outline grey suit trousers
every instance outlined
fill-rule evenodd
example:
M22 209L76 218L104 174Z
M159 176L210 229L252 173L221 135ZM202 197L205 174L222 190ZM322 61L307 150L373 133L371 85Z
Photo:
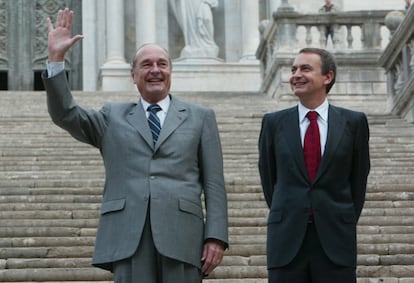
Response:
M117 283L199 283L202 281L201 271L195 266L166 257L162 256L157 250L153 241L149 216L148 214L147 216L141 240L137 250L131 258L125 259L114 263L114 282Z

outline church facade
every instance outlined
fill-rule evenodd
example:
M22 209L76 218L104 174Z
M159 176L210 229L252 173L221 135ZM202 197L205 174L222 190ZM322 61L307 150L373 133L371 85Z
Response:
M299 12L315 12L324 2L317 0L304 1L292 0L235 0L191 1L192 5L199 2L200 7L193 8L197 13L195 22L186 27L183 23L184 16L192 16L185 0L0 0L0 90L43 90L40 73L44 70L47 57L47 36L46 17L51 17L53 22L58 10L67 7L75 11L73 33L83 33L84 39L72 48L66 59L65 68L72 89L88 91L127 91L135 89L129 75L131 59L140 45L147 42L156 42L168 49L173 59L173 80L172 91L237 91L254 92L259 90L261 82L259 62L255 55L260 39L259 28L260 22L270 18L273 12L284 5L289 5ZM187 36L192 28L198 28L202 18L207 21L211 12L209 31L213 33L210 42L217 47L213 54L193 51L183 56L183 52L191 41ZM338 0L333 2L342 9L358 8L359 1L348 1ZM396 5L394 0L384 5L398 9L404 4ZM368 0L364 4L371 3L371 7L375 7L375 0ZM205 6L201 14L201 4Z

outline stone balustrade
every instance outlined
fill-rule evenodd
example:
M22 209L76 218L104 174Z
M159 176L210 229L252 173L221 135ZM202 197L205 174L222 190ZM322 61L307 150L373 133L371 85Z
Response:
M267 42L272 42L276 50L284 49L289 50L297 46L300 41L298 37L299 29L303 27L306 31L305 39L304 41L308 46L313 45L326 46L325 29L326 26L331 26L338 31L341 27L345 27L347 33L335 33L333 41L336 48L349 49L361 48L365 49L380 48L383 40L387 40L382 34L385 17L390 11L386 10L354 11L331 13L325 13L303 14L290 10L279 10L274 12L272 22L269 27L262 27L262 33ZM354 43L357 39L358 29L360 32L361 47L357 47ZM317 30L316 38L312 30ZM347 43L344 45L339 45L342 43Z
M261 63L261 73L262 79L261 92L271 97L280 98L291 95L289 80L291 64L298 51L305 47L320 47L328 49L335 55L338 66L337 82L332 90L333 93L347 96L357 94L374 95L381 95L387 92L386 81L383 69L378 64L378 60L389 41L390 30L385 26L385 18L391 12L386 10L366 11L353 11L330 13L301 14L288 7L282 7L273 13L273 17L269 20L262 22L260 27L261 39L256 55ZM333 27L334 35L329 45L325 35L325 28L329 25Z
M395 12L391 13L387 16L390 26L396 29L392 34L390 42L382 54L379 60L379 64L386 70L388 92L388 110L392 113L405 118L410 122L414 122L414 27L413 23L414 17L414 9L412 5L405 15L400 12Z
M271 20L267 20L262 22L259 28L261 33L261 41L256 54L262 63L262 74L266 74L272 62L271 57L278 52L289 52L298 50L306 46L327 47L327 40L325 36L325 28L331 25L335 32L332 40L334 49L338 51L373 50L381 50L388 40L387 31L385 27L385 17L390 11L383 10L369 11L354 11L331 13L302 14L287 8L275 11Z
M261 75L263 80L260 91L271 97L281 98L290 94L289 79L291 63L299 50L305 47L317 47L326 48L334 54L337 60L338 66L337 82L333 89L335 93L343 95L354 94L360 92L375 95L387 93L388 97L388 107L387 111L405 118L409 121L414 122L414 27L413 23L414 15L414 8L410 8L405 14L401 11L378 10L366 11L352 11L328 13L300 14L287 5L274 12L271 19L263 21L260 26L261 40L256 55L261 64ZM325 35L325 29L328 25L334 29L333 37L328 39ZM386 76L382 75L386 69Z

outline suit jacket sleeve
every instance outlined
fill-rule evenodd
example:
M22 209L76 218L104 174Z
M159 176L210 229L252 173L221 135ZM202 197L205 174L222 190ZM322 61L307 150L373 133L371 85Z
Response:
M228 228L227 205L227 200L224 179L223 170L222 151L218 128L213 110L209 110L205 118L205 122L203 123L203 127L200 147L199 151L200 171L205 196L206 218L204 238L206 240L212 238L222 241L226 249L228 246Z
M370 169L369 142L369 129L367 119L365 115L362 112L356 127L356 136L353 155L353 162L351 176L351 181L352 195L356 213L357 218L359 218L364 205L366 190L367 183L367 179Z
M273 141L274 133L272 127L270 114L266 114L263 118L262 123L258 146L259 150L259 160L258 164L262 187L265 199L269 209L271 205L274 186L276 183L277 178L276 173L276 162L274 159L275 155L274 150L274 139Z
M106 106L99 111L84 109L77 104L72 95L64 72L60 72L55 76L48 78L46 73L42 74L43 81L47 92L47 104L48 110L53 122L60 127L69 132L72 136L78 140L92 145L96 147L100 147L100 143L106 126L106 117L109 110Z

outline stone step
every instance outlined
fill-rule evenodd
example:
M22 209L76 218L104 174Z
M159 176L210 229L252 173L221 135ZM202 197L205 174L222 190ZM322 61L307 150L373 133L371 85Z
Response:
M387 199L383 200L375 201L373 200L365 202L364 207L365 208L385 208L389 207L394 208L406 208L413 207L414 203L414 200L398 200L400 201L386 200Z
M95 167L82 167L72 170L67 166L67 172L56 168L47 171L47 170L38 171L41 169L46 169L48 168L35 167L25 171L20 171L16 169L9 171L4 171L0 170L0 182L3 187L46 187L51 184L55 184L64 178L68 188L70 183L75 184L81 182L90 182L92 177L97 178L95 182L104 181L104 172L100 169ZM370 174L369 179L373 182L369 184L368 188L377 188L379 189L385 185L396 184L394 185L406 184L410 184L411 180L410 172L413 172L414 166L405 166L400 171L396 165L392 168L384 166L382 167L375 167ZM242 171L245 178L250 177L254 178L258 173L257 162L250 164L245 164L237 169L235 168L236 162L233 164L224 162L224 168L228 169L225 174L226 179L229 183L233 179L238 177ZM399 164L404 166L404 161ZM393 166L392 162L389 166Z
M49 147L42 149L37 148L33 150L29 149L25 150L20 150L18 147L9 149L2 147L3 155L6 161L20 160L24 161L41 162L45 163L45 161L56 162L56 158L62 157L62 167L67 164L79 162L74 159L77 157L89 158L91 161L82 161L91 164L99 162L102 159L95 148L92 152L88 147L87 149L81 148L78 150L74 148L67 149L68 145L58 153L56 152L61 150L57 147ZM370 152L374 161L381 162L381 160L404 160L409 163L414 155L414 150L397 145L393 146L385 146L383 147L375 147L371 146ZM231 156L236 156L243 159L253 159L254 162L258 157L258 153L255 141L255 145L245 146L242 147L238 145L228 145L230 148L223 147L223 155L225 159L224 162L232 162ZM68 155L74 155L69 157Z
M28 282L25 278L32 278L32 281L45 282L106 282L111 282L112 277L110 273L94 268L53 268L49 269L35 269L13 270L0 270L0 280L3 282ZM204 279L203 282L217 283L221 282L226 283L262 283L266 282L267 271L264 267L250 266L234 266L230 267L220 266L208 277L212 279ZM360 267L357 269L358 279L357 283L371 283L375 282L388 283L394 283L413 282L409 274L412 273L411 266L386 266L384 267ZM378 274L386 274L385 279L382 277L378 277ZM231 279L216 279L219 278L227 278L231 276ZM394 281L396 280L409 280L407 281ZM379 281L373 281L376 277Z
M54 258L50 259L46 258L8 258L6 262L8 269L21 269L19 270L25 269L52 268L91 268L91 257L86 257L84 258Z
M0 106L0 136L0 282L90 282L110 283L112 278L110 274L90 266L104 181L104 172L98 150L73 140L70 136L51 122L46 110L44 93L17 92L12 94L5 93L5 101ZM353 97L329 96L332 103L366 112L370 126L370 148L372 169L368 181L367 199L358 227L358 283L403 283L414 282L414 190L413 186L414 154L414 125L406 123L397 117L385 113L385 97ZM262 193L257 167L257 142L262 117L264 113L297 104L294 96L277 102L256 94L257 105L252 103L252 94L225 94L199 95L179 94L180 98L211 106L215 110L223 145L225 175L228 194L230 249L226 252L222 265L203 282L216 283L266 283L265 250L268 209ZM136 94L75 93L82 105L99 106L106 100L121 101L131 99L136 100ZM27 100L26 106L20 104L21 99ZM26 107L31 111L23 112L22 108Z
M9 258L37 258L41 259L46 258L52 259L53 258L76 258L80 257L87 258L91 258L93 251L93 246L89 245L85 246L78 246L64 247L60 246L34 247L24 248L20 247L0 248L0 257L8 259Z
M45 176L45 178L59 178L59 174L66 175L70 175L74 178L86 178L91 175L103 178L104 171L100 163L93 164L93 163L77 165L76 162L62 160L60 163L52 162L43 162L43 164L36 162L30 164L30 161L22 161L21 163L17 160L11 162L7 165L0 165L0 175L5 179L22 178L37 178ZM384 178L384 175L407 175L407 172L412 172L414 168L414 162L407 160L388 160L386 159L377 161L372 157L372 169L370 173L370 178ZM243 172L245 177L245 175L254 176L258 174L257 157L228 155L224 154L224 158L233 159L224 161L225 174L237 172Z
M382 208L377 208L364 207L363 211L362 212L361 217L374 216L381 216L386 217L390 216L407 215L413 215L414 217L414 207L396 208L386 208L380 207Z
M39 140L37 144L26 145L15 141L19 137L14 137L14 139L2 142L2 149L6 156L12 157L15 156L22 156L20 157L43 155L49 153L53 156L64 156L69 152L73 152L77 155L81 155L82 153L86 153L91 156L95 156L98 160L100 156L98 150L86 145L78 146L74 146L73 142L56 144L50 143L46 140ZM246 150L246 153L252 153L257 154L257 146L258 138L250 139L252 135L245 134L241 135L236 135L232 133L232 136L227 138L223 134L221 139L223 145L224 153L228 154L235 153L240 154L240 151ZM374 157L379 153L401 153L406 152L412 156L414 150L413 150L412 145L409 145L413 137L409 136L405 137L406 141L402 141L398 143L389 144L390 141L386 140L374 141L375 136L371 136L371 144L370 149L374 156ZM63 152L56 152L56 149L61 149ZM11 135L6 133L3 135ZM258 133L253 135L258 136ZM386 150L390 152L383 152ZM379 155L378 158L383 156Z
M48 269L55 268L91 268L91 261L90 254L88 254L84 257L62 258L41 258L37 257L33 258L9 258L2 262L7 265L8 269L29 269L48 268ZM364 267L373 267L378 266L382 263L388 265L396 265L400 264L405 265L414 265L414 258L410 255L404 254L386 255L368 254L358 255L358 263L360 271ZM254 266L261 268L265 267L266 263L266 255L247 255L243 256L239 255L233 255L226 253L222 263L220 267L243 266L249 267Z
M96 227L92 228L87 228L81 227L83 228L65 227L16 227L11 226L7 227L0 227L0 237L6 238L25 237L71 237L88 236L92 233L96 233Z
M45 219L11 219L13 220L8 219L4 220L0 219L0 226L3 228L12 227L16 228L17 227L28 227L26 228L35 227L57 227L62 228L60 227L81 228L93 228L97 227L98 221L97 217L92 219Z
M0 270L0 282L23 282L29 280L38 282L59 281L107 281L112 280L112 274L106 271L96 268L75 268L70 267L66 268L43 268L33 269L29 268L23 269L6 269Z
M14 210L4 210L0 211L0 223L10 220L11 224L16 226L20 226L18 220L22 221L31 219L39 221L46 220L78 220L97 219L99 215L99 205L82 210L83 209L75 208L72 204L68 204L66 209L61 205L54 207L56 208L41 211L35 210L27 210L27 209L18 211ZM375 220L380 218L389 225L404 221L409 222L414 215L414 208L410 207L398 208L386 208L382 207L378 208L373 208L365 207L362 212L360 225L364 225L367 223L370 225L379 223ZM254 208L244 208L229 206L228 212L229 216L235 219L246 218L266 218L268 214L268 208L266 207L264 202L260 201ZM407 217L403 220L397 218L401 216ZM8 224L4 223L4 227L10 226ZM48 223L53 226L52 222Z
M58 203L101 203L101 195L73 195L69 194L65 195L61 195L0 195L0 203ZM414 200L414 192L397 191L375 192L366 192L366 202L386 200L393 201ZM240 194L236 192L228 194L228 201L263 201L264 199L262 192L250 193L244 193ZM91 186L89 182L84 183L80 182L76 182L73 187ZM61 185L67 187L67 182ZM60 183L56 181L55 185L58 186ZM95 183L94 188L98 187Z
M20 237L8 238L0 237L0 247L2 248L21 247L19 248L40 247L53 247L64 246L68 247L83 246L93 246L95 242L95 236L78 236L68 236L54 237L50 236L28 237Z

